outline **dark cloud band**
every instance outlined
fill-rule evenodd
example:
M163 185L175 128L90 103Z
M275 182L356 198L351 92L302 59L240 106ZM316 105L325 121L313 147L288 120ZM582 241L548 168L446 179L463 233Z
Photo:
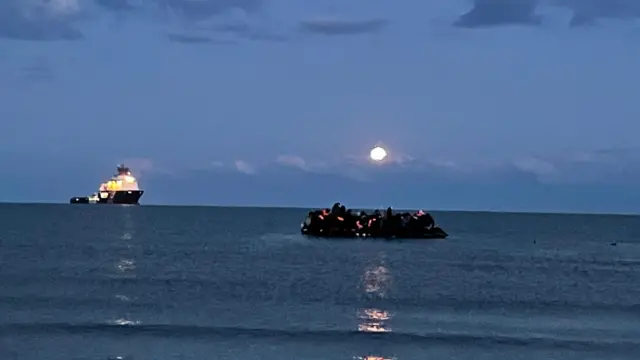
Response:
M475 28L505 25L534 25L540 23L540 18L534 13L538 4L538 0L474 0L472 9L466 13L460 16L454 24L454 26L468 28Z
M47 6L33 7L35 6L27 7L26 2L22 2L18 0L2 0L0 3L0 37L17 40L30 41L78 40L83 38L83 34L73 26L71 17L68 13L60 11L56 13L56 8L51 5Z

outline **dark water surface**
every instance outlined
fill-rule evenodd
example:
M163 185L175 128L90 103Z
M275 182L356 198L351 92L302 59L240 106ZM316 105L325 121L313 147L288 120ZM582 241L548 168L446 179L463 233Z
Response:
M639 359L640 342L640 217L566 215L463 213L434 213L436 219L452 236L448 240L411 242L308 240L297 233L305 210L177 207L131 207L79 205L0 205L0 359L367 359L599 359Z

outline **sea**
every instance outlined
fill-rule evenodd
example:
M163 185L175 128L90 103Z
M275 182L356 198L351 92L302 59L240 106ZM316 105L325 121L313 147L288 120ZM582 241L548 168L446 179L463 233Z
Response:
M233 359L476 359L638 359L640 352L640 216L530 214L465 212L432 212L436 220L451 236L445 240L388 241L380 240L328 240L304 238L298 231L307 209L136 206L0 204L0 360L95 359L106 360Z

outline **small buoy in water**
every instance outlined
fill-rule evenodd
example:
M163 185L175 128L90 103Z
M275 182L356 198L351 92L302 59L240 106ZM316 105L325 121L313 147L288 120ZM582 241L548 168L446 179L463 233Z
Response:
M617 246L617 244L618 243L614 242L609 245L613 246Z

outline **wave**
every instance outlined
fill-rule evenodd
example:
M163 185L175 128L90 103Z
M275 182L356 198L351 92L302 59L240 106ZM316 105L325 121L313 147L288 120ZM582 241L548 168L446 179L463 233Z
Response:
M344 330L275 329L181 325L141 325L133 322L95 323L73 323L59 322L57 323L17 323L0 325L0 336L10 336L27 335L31 336L54 335L85 335L93 334L111 336L145 336L156 337L217 338L221 339L240 338L290 340L298 342L325 342L338 343L376 340L376 345L385 342L396 345L423 343L443 343L451 345L461 345L486 346L503 345L521 347L547 348L589 351L601 350L636 351L640 350L640 342L632 341L620 341L608 339L592 340L543 336L476 334L434 331L420 334L403 332L372 333L368 332Z

